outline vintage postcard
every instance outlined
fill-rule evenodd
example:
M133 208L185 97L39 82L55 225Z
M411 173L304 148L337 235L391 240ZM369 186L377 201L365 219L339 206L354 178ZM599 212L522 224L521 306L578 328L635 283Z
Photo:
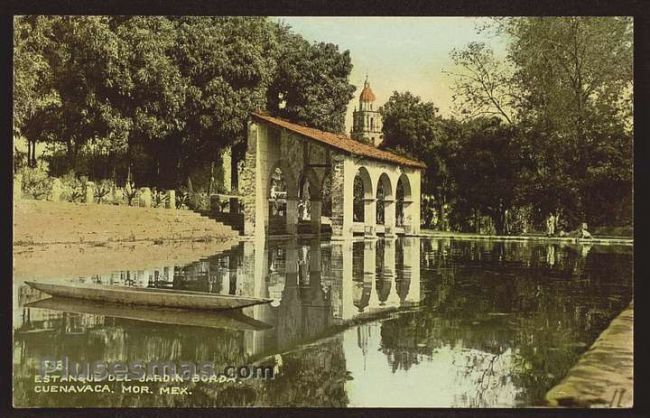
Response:
M634 234L633 203L633 18L624 16L504 17L369 17L21 15L13 17L13 219L12 396L14 408L347 407L499 408L562 407L633 407Z

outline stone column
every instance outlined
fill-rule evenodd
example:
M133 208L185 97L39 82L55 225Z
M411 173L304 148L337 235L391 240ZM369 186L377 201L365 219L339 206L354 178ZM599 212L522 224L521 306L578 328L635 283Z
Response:
M84 202L87 203L92 203L94 198L95 184L89 181L85 183L84 190Z
M295 197L287 197L286 204L286 222L287 222L286 226L287 234L293 235L297 233L298 211L298 199Z
M371 238L376 237L376 198L364 198L364 237Z
M248 131L247 146L242 169L239 175L238 184L238 188L242 197L240 203L242 209L244 214L244 234L250 238L257 234L263 236L264 234L264 219L268 216L268 208L264 201L268 199L265 188L263 188L263 181L268 179L265 169L265 165L258 161L258 148L264 140L262 129L255 122L250 122L248 126ZM265 209L267 213L262 213Z
M148 187L144 187L140 189L139 204L139 206L148 208L151 207L152 203L152 196L151 191Z
M311 221L313 228L314 234L320 234L321 228L322 203L322 202L319 198L318 200L311 200Z
M62 189L62 185L61 181L57 178L55 178L52 182L50 186L50 191L48 195L48 200L52 201L57 202L61 200Z
M396 204L394 199L390 198L386 198L384 201L384 218L385 234L385 238L392 238L395 236L396 214Z
M13 184L13 198L14 202L21 200L22 196L22 175L20 174L16 174L14 175Z
M223 150L221 157L222 161L222 168L223 174L222 183L224 188L227 192L231 192L232 188L232 154L231 147L228 147Z
M176 208L176 201L175 190L168 190L166 194L166 198L165 207L169 209L175 210Z
M344 157L340 155L335 155L331 160L331 187L332 211L331 215L332 239L341 238L345 236L344 226L345 204L345 192L344 161Z
M403 203L403 210L404 222L403 226L405 234L410 235L413 230L413 224L412 226L413 218L411 212L413 208L412 201L405 199Z

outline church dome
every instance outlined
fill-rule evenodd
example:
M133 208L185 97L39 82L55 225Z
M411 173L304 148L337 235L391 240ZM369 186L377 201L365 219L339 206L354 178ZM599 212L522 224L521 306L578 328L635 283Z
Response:
M364 84L364 87L360 95L360 101L363 102L373 102L377 99L376 98L367 80L366 80Z

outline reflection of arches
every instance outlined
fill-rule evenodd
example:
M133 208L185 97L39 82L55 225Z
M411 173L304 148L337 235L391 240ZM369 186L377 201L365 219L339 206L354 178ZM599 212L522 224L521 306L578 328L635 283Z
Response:
M369 173L365 167L360 167L355 177L354 182L353 216L353 221L362 222L370 218L368 213L366 213L365 199L373 199L373 191L372 182Z
M382 173L378 180L377 190L376 195L376 224L384 224L385 218L385 206L386 200L392 200L392 188L389 177L386 173Z
M364 311L364 310L369 304L370 299L372 291L372 281L364 279L364 280L360 282L356 280L353 285L354 286L353 293L353 303L360 313Z
M406 174L402 174L398 180L396 190L396 226L402 226L409 223L408 209L412 200L411 189L410 182Z
M380 306L383 306L386 302L391 292L392 284L390 278L380 278L378 277L375 284L379 301L380 301Z

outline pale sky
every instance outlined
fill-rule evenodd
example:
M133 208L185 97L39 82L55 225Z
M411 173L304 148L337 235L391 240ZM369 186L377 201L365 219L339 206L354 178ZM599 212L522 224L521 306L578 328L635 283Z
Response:
M442 71L454 69L449 55L453 48L461 48L471 41L484 41L493 47L498 57L505 52L505 41L494 37L477 33L475 25L487 22L486 18L468 17L280 17L296 31L310 41L336 43L341 51L350 50L353 66L350 78L351 83L357 86L354 99L350 103L346 120L346 133L350 131L353 107L358 104L358 99L367 72L371 87L377 98L376 108L386 102L393 91L409 91L427 101L432 101L444 116L450 115L452 108L451 78Z

